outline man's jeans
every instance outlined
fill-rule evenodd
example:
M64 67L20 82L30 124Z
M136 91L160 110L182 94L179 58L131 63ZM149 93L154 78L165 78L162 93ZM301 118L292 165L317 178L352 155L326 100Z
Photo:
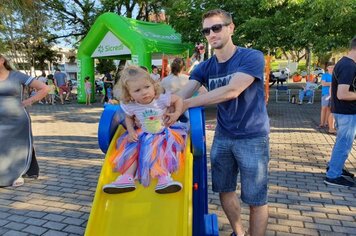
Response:
M304 91L305 90L300 90L299 93L299 102L302 102L305 96L306 97L308 98L308 102L311 102L312 100L313 92L312 90L308 90Z
M329 169L326 174L327 177L333 179L341 176L343 167L348 156L350 152L355 138L356 132L356 114L349 115L347 114L338 114L334 113L335 120L337 131L336 141L333 148L329 165Z

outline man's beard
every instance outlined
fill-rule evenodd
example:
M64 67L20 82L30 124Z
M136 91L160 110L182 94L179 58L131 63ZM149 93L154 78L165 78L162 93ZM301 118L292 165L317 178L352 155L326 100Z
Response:
M226 44L226 42L224 45L224 42L220 42L216 45L211 45L213 49L218 49L218 50L223 48Z

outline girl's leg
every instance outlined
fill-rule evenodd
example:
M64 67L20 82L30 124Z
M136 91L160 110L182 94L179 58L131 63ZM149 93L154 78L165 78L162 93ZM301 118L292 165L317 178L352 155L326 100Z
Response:
M137 169L137 161L138 160L134 161L132 165L128 168L126 172L122 174L126 174L131 176L135 176Z

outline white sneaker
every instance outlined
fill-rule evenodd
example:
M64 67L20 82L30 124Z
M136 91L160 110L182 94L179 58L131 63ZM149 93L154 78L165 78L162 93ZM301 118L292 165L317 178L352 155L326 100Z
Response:
M179 182L175 181L171 178L172 177L168 175L166 176L162 176L158 178L158 182L155 188L155 192L160 194L164 194L173 193L180 191L182 188L182 184Z

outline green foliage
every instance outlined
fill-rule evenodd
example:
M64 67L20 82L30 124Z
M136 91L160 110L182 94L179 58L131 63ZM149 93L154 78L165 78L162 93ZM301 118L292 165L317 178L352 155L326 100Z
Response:
M41 1L17 0L13 1L9 0L5 0L3 4L0 8L0 20L1 24L0 29L0 49L12 57L14 63L18 65L24 65L24 62L29 62L29 66L33 66L37 65L41 68L45 68L45 60L50 61L52 60L51 42L47 39L51 37L49 32L47 22L48 24L49 19L44 10L44 6ZM28 70L30 68L24 68Z
M235 26L235 33L232 40L237 44L262 50L265 54L269 51L273 53L282 50L283 52L294 51L295 60L300 60L301 52L307 48L311 48L313 52L321 53L325 53L337 50L346 46L348 41L353 37L356 31L356 0L281 0L251 0L240 1L236 0L228 1L206 0L185 0L181 1L169 0L166 6L166 11L169 16L169 22L176 30L182 34L184 40L192 42L198 42L203 40L203 37L198 33L201 26L201 15L209 9L220 8L229 11L233 15Z
M77 43L85 36L94 22L96 18L100 13L99 7L95 5L96 1L94 0L78 0L74 1L70 0L41 0L46 6L48 13L52 16L54 21L53 24L54 29L58 32L52 39L69 38L74 38Z
M96 66L96 70L101 74L106 74L104 73L114 71L116 70L116 66L114 64L113 60L107 59L99 59L99 63Z

